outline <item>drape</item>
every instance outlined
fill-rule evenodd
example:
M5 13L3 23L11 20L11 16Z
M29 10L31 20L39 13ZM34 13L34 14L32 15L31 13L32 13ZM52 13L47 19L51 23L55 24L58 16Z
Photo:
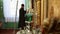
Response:
M3 7L3 0L0 0L0 19L4 18Z

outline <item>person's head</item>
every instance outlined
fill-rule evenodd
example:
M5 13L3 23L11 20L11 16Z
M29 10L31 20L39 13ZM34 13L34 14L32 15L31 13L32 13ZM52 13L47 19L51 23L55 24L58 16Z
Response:
M24 8L24 4L21 4L21 8Z

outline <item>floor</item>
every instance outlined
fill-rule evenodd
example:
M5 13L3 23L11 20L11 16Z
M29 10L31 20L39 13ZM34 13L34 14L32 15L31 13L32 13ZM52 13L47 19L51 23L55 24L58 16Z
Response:
M20 32L19 30L14 30L14 29L0 29L0 34L19 34ZM29 34L32 34L31 32L29 33L29 31L27 30L25 32ZM33 32L37 32L33 30ZM33 34L35 34L33 33ZM40 34L41 34L41 33Z
M7 29L0 29L0 34L17 34L15 33L19 30Z

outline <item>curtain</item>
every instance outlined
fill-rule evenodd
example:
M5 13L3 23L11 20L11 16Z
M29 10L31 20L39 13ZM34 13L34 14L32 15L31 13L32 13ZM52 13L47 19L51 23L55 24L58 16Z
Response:
M3 9L3 0L0 0L0 19L4 18Z

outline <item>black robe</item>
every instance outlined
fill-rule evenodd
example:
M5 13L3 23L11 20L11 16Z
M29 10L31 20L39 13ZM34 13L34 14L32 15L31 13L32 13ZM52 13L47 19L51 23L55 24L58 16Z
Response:
M24 11L24 8L21 8L19 11L19 19L18 28L23 28L25 25L25 15L26 11Z

